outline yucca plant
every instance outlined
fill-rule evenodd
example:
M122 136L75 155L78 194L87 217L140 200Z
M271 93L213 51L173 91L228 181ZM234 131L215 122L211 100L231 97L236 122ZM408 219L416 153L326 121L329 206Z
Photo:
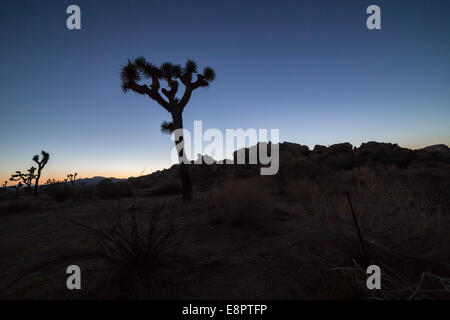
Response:
M177 129L183 129L183 122L182 115L184 110L190 99L192 94L196 89L209 86L211 82L215 79L215 71L209 67L204 68L202 73L197 73L197 65L193 60L188 60L183 67L167 62L162 64L159 68L149 62L141 56L133 61L128 60L128 63L122 67L121 72L122 88L124 92L133 91L140 94L149 96L172 115L172 122L163 122L160 130L164 133L175 133L175 144L177 148L180 172L180 176L183 188L183 200L188 201L192 199L192 191L184 145L182 130ZM176 97L181 83L185 89L180 99ZM145 79L150 79L152 84L138 84ZM167 88L161 88L160 80L167 82Z
M98 241L98 248L86 251L110 264L115 273L111 276L119 287L121 296L126 296L132 298L139 298L153 296L157 293L156 272L160 267L166 257L167 250L173 240L176 233L171 220L163 219L161 215L165 206L164 202L152 206L148 212L141 214L137 214L134 209L127 215L118 215L111 219L106 228L97 228L71 220L65 220L80 226Z
M165 210L165 203L155 203L143 212L139 213L133 208L130 212L114 214L105 225L97 227L59 216L62 220L81 228L87 238L94 240L95 244L85 248L68 248L63 251L49 252L44 260L39 262L15 278L4 287L0 289L0 296L10 290L22 280L33 275L44 272L51 272L55 269L74 261L88 265L91 260L99 269L93 269L89 271L108 271L105 278L110 279L97 287L91 287L91 289L102 291L108 297L131 299L158 297L158 283L160 279L160 274L166 265L173 262L169 253L177 234L172 219L162 217Z

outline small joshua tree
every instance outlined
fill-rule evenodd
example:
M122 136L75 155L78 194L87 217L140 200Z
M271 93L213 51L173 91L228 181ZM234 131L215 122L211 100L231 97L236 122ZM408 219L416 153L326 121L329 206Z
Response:
M31 192L31 185L33 181L36 177L35 173L36 169L35 167L30 167L32 168L28 169L27 173L23 173L20 171L16 171L16 173L11 176L10 181L21 181L22 185L26 185L26 192Z
M16 189L16 193L17 197L19 197L21 188L22 188L23 184L23 183L19 181L17 185L13 187Z
M75 187L75 182L77 175L77 173L73 174L68 174L67 177L71 183L73 190Z
M36 162L38 165L37 171L37 175L35 179L34 195L36 196L38 191L39 185L39 181L43 169L47 163L49 159L49 153L45 152L46 151L41 151L42 158L40 159L39 155L36 155L32 158L34 162Z
M133 91L142 95L146 95L155 101L171 114L172 118L172 123L162 123L170 127L170 131L175 133L175 145L177 150L179 163L180 173L183 189L183 200L188 201L192 199L192 193L188 167L186 166L187 158L184 149L183 133L182 132L183 126L182 114L191 97L193 91L199 88L208 86L215 78L215 71L209 67L204 68L203 73L197 73L197 65L193 60L188 60L183 67L168 62L164 63L158 68L149 62L144 57L140 57L131 62L129 59L127 64L123 66L121 72L122 88L124 92ZM180 99L176 97L180 83L184 85L185 89ZM167 81L168 89L162 87L161 91L165 98L160 93L160 79ZM151 84L138 84L143 78L147 79L151 79Z
M4 181L4 183L2 185L1 190L3 195L5 195L7 191L7 187L8 181Z
M53 178L50 179L50 178L46 181L45 185L52 185L58 183L58 181Z

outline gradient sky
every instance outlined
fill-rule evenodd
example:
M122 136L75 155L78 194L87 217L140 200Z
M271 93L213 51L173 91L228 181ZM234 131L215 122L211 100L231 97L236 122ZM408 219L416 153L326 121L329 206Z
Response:
M185 127L191 129L195 120L203 120L203 128L280 128L280 140L306 144L310 146L348 141L355 145L371 140L398 143L402 146L416 148L438 143L450 144L450 1L312 1L194 1L75 1L8 1L3 1L0 10L0 136L0 181L4 181L16 170L24 171L33 164L31 157L43 149L49 152L51 158L43 178L60 178L75 170L82 177L98 175L128 177L170 166L170 153L173 142L159 131L160 122L171 119L168 113L147 97L121 91L119 75L121 64L142 55L159 66L165 60L183 64L188 57L196 60L200 67L213 66L218 77L209 88L196 90L184 114ZM72 4L80 5L82 14L82 31L71 31L66 28L66 7ZM366 27L366 7L372 4L381 6L382 30L369 31Z

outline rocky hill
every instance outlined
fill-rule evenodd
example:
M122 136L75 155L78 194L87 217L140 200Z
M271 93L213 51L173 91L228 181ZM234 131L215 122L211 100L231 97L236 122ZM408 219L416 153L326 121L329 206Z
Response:
M335 144L329 146L317 145L311 150L308 146L289 142L283 142L279 144L279 151L280 163L279 174L294 174L299 171L314 170L350 170L357 167L367 166L372 167L387 167L392 166L400 168L415 167L450 167L450 149L445 144L438 144L415 150L401 147L397 144L371 141L357 147L347 142ZM238 152L245 152L246 165L211 163L211 158L207 155L208 159L201 164L197 164L199 159L190 165L190 169L194 185L207 185L209 180L213 179L218 181L232 177L247 177L259 175L261 165L258 158L258 164L249 164L249 153L256 151L265 143L258 143L257 145L235 151L232 157L236 160ZM149 175L129 179L142 185L150 187L177 178L178 173L177 164L167 169L157 171ZM270 150L270 146L265 146Z

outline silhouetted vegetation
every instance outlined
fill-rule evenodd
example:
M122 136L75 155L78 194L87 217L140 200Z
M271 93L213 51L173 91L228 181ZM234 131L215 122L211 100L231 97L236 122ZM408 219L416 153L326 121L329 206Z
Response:
M26 197L28 198L23 197L18 199L8 199L0 203L0 215L11 214L39 212L44 206L41 200L30 197Z
M203 73L197 73L197 65L193 60L188 60L184 67L167 62L163 64L158 68L143 57L139 57L133 61L129 60L127 64L123 66L121 72L122 88L125 93L131 90L137 93L148 96L160 105L172 115L172 122L168 122L164 121L161 126L161 131L166 133L175 132L175 144L178 152L180 176L183 188L183 200L188 201L192 199L192 189L187 162L186 155L184 151L183 131L178 129L183 129L183 120L182 116L184 109L188 103L194 90L203 87L207 87L215 78L215 71L209 67L204 68ZM177 96L178 90L180 85L179 81L186 87L180 100ZM160 90L166 98L162 97L159 91L161 86L159 80L166 80L169 89L163 88ZM137 83L144 79L151 79L151 85L141 84ZM194 81L194 75L198 77Z
M19 197L20 195L20 190L22 189L23 185L24 184L20 181L14 186L13 187L16 191L16 196Z
M159 185L151 191L151 195L154 196L164 196L180 194L182 193L182 189L179 183L173 180L172 181L168 181L160 185Z
M81 227L85 233L84 237L94 241L95 245L88 248L69 248L36 264L31 268L12 280L0 292L4 292L28 276L41 272L50 271L54 268L66 267L66 261L79 261L83 263L94 261L101 271L108 274L106 278L95 290L102 290L102 296L112 298L123 298L127 299L157 297L159 292L158 287L160 278L164 278L164 267L168 264L169 250L175 238L176 230L170 217L172 212L168 212L169 217L163 217L164 203L151 205L145 212L138 213L133 210L125 216L119 211L108 219L107 223L97 228L87 224L64 217L59 217L64 221L68 222L72 225Z
M68 174L67 177L71 183L73 189L75 189L75 182L77 175L77 173L73 173L75 174Z
M73 189L68 187L63 184L54 184L47 188L46 193L52 200L59 202L63 202L70 198L73 194Z
M58 183L59 183L61 182L53 178L49 178L46 182L45 185L52 185Z
M40 159L39 155L35 155L32 159L33 161L37 163L38 166L37 171L38 169L37 174L35 180L34 195L36 196L38 192L39 185L39 181L43 169L47 163L49 159L49 153L46 152L42 150L41 152L42 158Z
M7 189L7 187L8 181L4 181L4 183L2 185L0 191L1 189L1 195L4 197L6 195L8 187Z
M86 250L86 254L92 259L92 254L113 268L109 284L118 296L127 299L134 298L151 297L157 295L158 275L167 257L167 250L174 238L175 232L171 219L163 219L161 215L164 208L164 203L151 207L145 214L141 215L133 211L125 217L119 214L112 218L106 228L97 228L73 221L72 222L84 228L87 233L95 238L99 246L93 250Z
M23 173L20 171L16 171L16 173L11 176L10 181L21 181L23 185L27 186L26 187L26 191L31 193L31 185L33 181L36 177L35 173L36 169L35 167L31 167L27 172L28 173Z
M96 193L100 198L105 199L109 198L130 197L133 195L133 190L132 186L128 181L120 182L114 182L110 179L104 179L98 183L96 189Z
M175 128L173 122L163 121L160 127L160 129L161 133L166 134L172 134L175 130Z

